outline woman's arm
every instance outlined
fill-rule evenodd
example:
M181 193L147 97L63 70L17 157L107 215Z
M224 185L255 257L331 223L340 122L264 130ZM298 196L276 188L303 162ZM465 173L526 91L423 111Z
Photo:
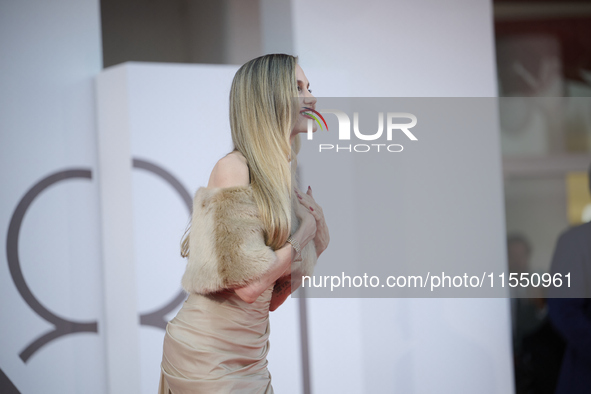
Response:
M316 203L313 196L311 187L308 187L307 193L303 194L296 187L295 191L300 203L306 207L316 220L317 229L314 241L318 258L327 247L330 241L330 237L328 229L321 206Z
M237 295L244 301L248 303L252 303L256 301L260 295L274 283L279 278L283 276L285 272L289 267L291 262L292 248L290 243L280 249L276 250L277 259L272 267L259 279L250 283L246 286L234 289Z
M301 277L297 278L292 281L291 272L289 275L279 278L276 283L274 288L270 304L270 311L275 311L279 306L283 304L288 297L301 286Z
M270 311L274 311L286 300L288 296L292 293L291 274L280 278L276 282L273 290L272 297L270 303Z
M301 284L302 278L299 273L292 279L292 273L291 270L278 279L275 284L270 304L270 311L276 310L279 306L283 304L287 297L299 288ZM304 204L297 204L296 208L298 217L300 217L301 221L300 227L293 236L300 242L302 249L307 245L300 240L300 233L305 226L310 222L314 224L314 234L310 241L318 239L318 221L315 216L313 216L310 209L311 207ZM295 194L299 194L297 190Z
M287 293L281 303L285 300L289 294L289 283L291 276L291 267L292 257L294 253L293 247L290 243L286 243L286 245L275 251L277 259L273 267L266 272L262 277L255 281L244 287L235 289L236 294L243 300L249 303L253 302L267 289L275 282L276 286L288 280L287 290L284 289L285 285L281 285L282 290L282 294ZM314 233L310 229L316 226L313 220L308 219L303 221L300 227L291 237L299 242L302 247L314 238ZM274 288L273 292L275 297L276 292Z

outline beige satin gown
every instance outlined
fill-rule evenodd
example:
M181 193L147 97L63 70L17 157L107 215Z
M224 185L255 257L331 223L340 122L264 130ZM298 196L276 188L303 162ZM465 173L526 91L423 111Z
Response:
M267 359L270 329L269 318L269 307L274 285L270 286L254 303L250 304L243 301L231 290L208 295L190 294L177 315L168 323L164 340L159 390L158 394L213 393L273 393Z
M253 303L249 304L240 299L231 289L210 295L190 294L175 318L168 323L164 340L159 389L158 394L194 394L198 393L217 394L233 393L242 394L273 394L271 375L267 367L268 363L266 358L270 348L269 338L270 332L269 309L274 283ZM292 218L294 217L297 200L294 195L292 199Z

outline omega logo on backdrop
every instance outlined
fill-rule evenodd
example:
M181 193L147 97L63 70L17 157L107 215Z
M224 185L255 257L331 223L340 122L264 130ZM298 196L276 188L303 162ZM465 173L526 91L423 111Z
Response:
M22 271L18 251L18 242L24 216L34 200L52 185L71 179L92 179L92 172L88 169L70 169L54 173L42 179L30 188L21 199L14 210L9 225L6 243L7 261L11 277L21 297L38 316L50 323L54 327L50 331L41 335L32 341L20 352L19 356L23 362L27 363L30 358L43 347L52 341L66 335L83 332L93 332L98 333L98 320L82 322L62 317L48 309L41 300L37 299L27 284ZM192 207L192 199L189 193L179 181L168 171L146 160L133 159L133 168L147 171L161 178L180 195L190 214ZM151 326L165 329L167 323L164 317L182 303L186 296L182 290L170 300L155 310L140 314L140 325Z

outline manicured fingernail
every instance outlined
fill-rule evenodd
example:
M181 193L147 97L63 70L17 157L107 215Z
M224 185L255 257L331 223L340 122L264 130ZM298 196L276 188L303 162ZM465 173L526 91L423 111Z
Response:
M310 206L311 211L313 211L315 210L311 207Z
M299 195L297 195L299 199L301 199L303 198Z
M311 190L311 187L309 185L308 190Z

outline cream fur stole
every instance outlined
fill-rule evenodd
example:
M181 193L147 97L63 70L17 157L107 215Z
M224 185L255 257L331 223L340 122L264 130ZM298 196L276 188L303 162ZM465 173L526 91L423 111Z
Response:
M263 223L260 219L258 208L254 199L252 189L249 185L224 188L199 188L194 196L189 241L189 252L186 269L181 282L183 289L188 292L206 294L228 288L241 287L258 278L276 262L277 254L264 243ZM302 250L302 261L292 263L292 281L295 275L312 275L317 259L314 242L310 241ZM299 226L299 220L295 214L295 204L299 204L294 193L292 197L292 234Z

